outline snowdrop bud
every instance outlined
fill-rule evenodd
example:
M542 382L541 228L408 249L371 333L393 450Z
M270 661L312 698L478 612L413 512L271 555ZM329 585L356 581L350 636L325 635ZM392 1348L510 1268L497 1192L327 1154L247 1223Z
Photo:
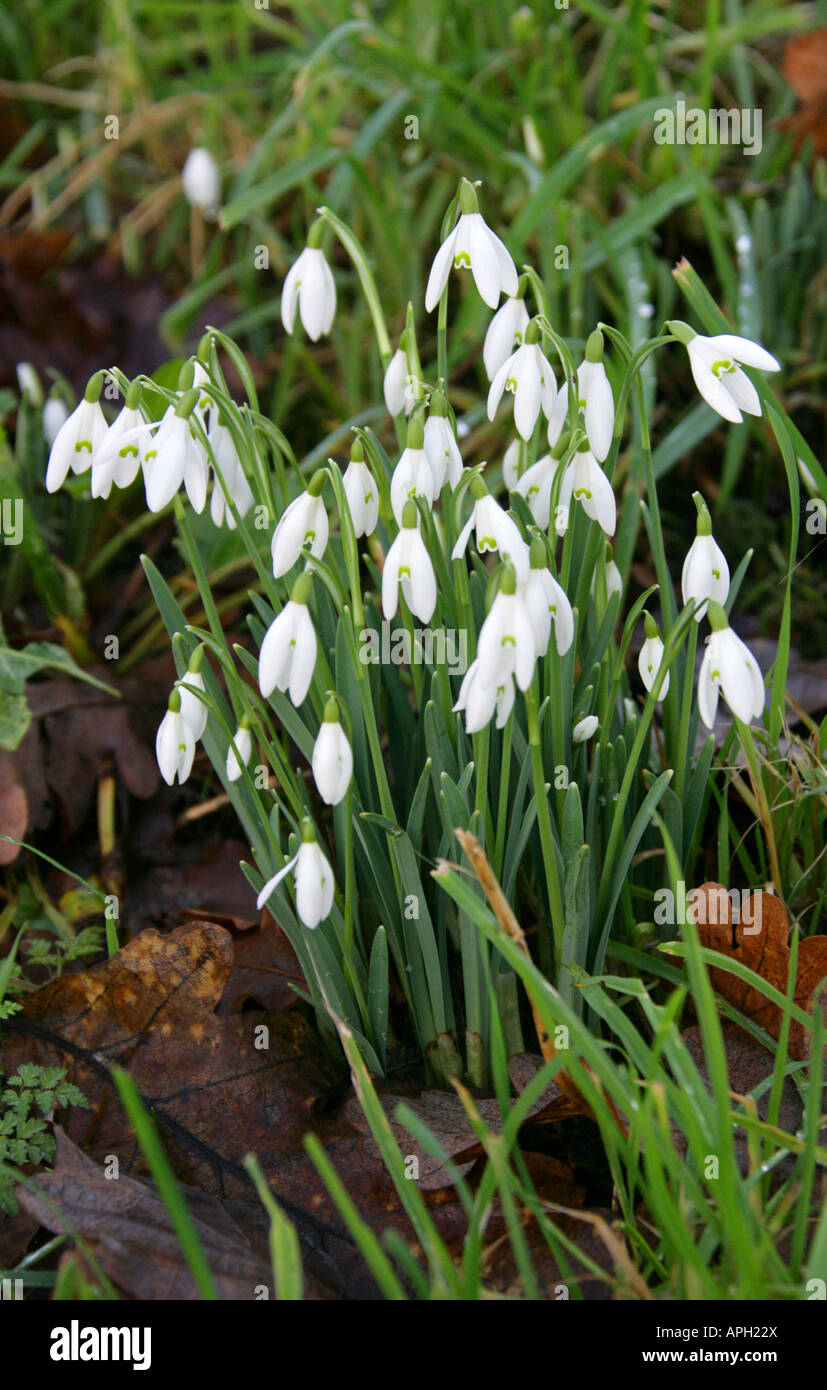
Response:
M336 805L344 798L351 781L353 770L353 756L350 744L339 720L339 712L337 700L331 696L325 708L324 719L314 745L311 764L316 787L327 805Z
M50 395L44 404L42 416L43 431L46 441L50 448L53 444L60 429L67 419L69 413L65 403L59 396Z
M537 658L543 657L548 649L553 622L557 650L560 655L565 655L571 645L574 633L574 621L572 609L565 593L548 569L546 545L542 537L535 536L530 545L530 574L523 593L526 608L535 638Z
M519 481L519 468L521 452L521 442L519 438L514 438L508 446L503 457L503 480L507 490L512 491L516 489Z
M396 615L400 587L410 611L425 624L430 622L436 607L437 597L436 579L431 559L418 528L418 512L413 499L404 502L401 519L401 529L387 552L382 573L382 607L385 618L389 621Z
M213 218L218 210L220 198L220 173L217 163L207 149L197 146L189 152L182 171L182 185L185 197L191 205L197 207L208 217Z
M700 602L694 618L699 622L706 612L707 604L706 600L713 599L721 605L725 602L729 593L730 575L726 558L712 536L711 519L705 501L699 491L692 494L697 510L697 535L684 561L681 580L681 588L684 605L693 600Z
M437 390L431 395L429 415L424 427L423 446L433 475L434 497L438 496L447 479L452 489L456 489L462 474L462 459L449 417L447 400L443 392Z
M181 715L181 693L176 687L170 695L168 709L159 726L156 738L156 757L160 771L166 783L171 786L177 778L180 784L184 783L190 774L195 754L195 742L190 727Z
M51 447L45 481L47 491L52 493L62 486L70 470L77 474L88 470L108 428L107 423L99 404L99 400L103 385L104 374L101 370L89 380L83 399L65 421L57 433Z
M429 507L434 503L434 484L432 468L424 448L424 428L420 413L411 417L407 426L406 446L394 470L390 487L390 494L393 513L398 525L402 525L402 513L406 500L419 496L424 497Z
M638 665L640 676L647 691L651 692L656 681L664 653L664 647L656 624L650 615L645 613L645 639L639 654ZM663 700L668 692L671 675L667 672L661 685L657 700Z
M32 364L27 362L22 362L17 364L16 370L19 388L22 397L27 397L35 408L39 408L43 403L43 389L38 375Z
M207 706L196 693L179 685L181 715L189 727L195 742L201 739L205 730L208 716ZM203 642L197 646L189 660L187 672L183 678L183 682L201 692L205 693L205 685L201 670L203 660L204 648Z
M252 753L252 737L250 732L248 715L244 715L231 743L228 748L226 760L226 777L231 782L239 780L242 776L244 767L248 766Z
M295 582L290 600L267 630L260 650L258 676L261 693L266 699L275 689L288 692L294 706L300 705L306 697L314 671L317 653L317 641L308 606L312 583L311 575L304 571Z
M314 558L321 558L326 548L329 532L328 519L322 496L326 475L322 468L313 474L306 491L289 504L278 522L273 535L271 546L274 578L282 577L296 564L303 550L307 547Z
M292 335L297 307L306 332L313 341L330 332L336 309L336 290L331 270L321 249L324 221L320 218L311 226L307 245L289 271L285 280L281 300L281 313L284 326L288 334Z
M732 334L698 335L685 321L667 321L666 327L673 337L687 348L692 373L698 390L710 406L725 419L738 423L742 421L744 412L756 416L761 416L761 402L755 387L738 363L765 371L779 371L781 365L769 352L749 339Z
M580 720L574 727L572 731L572 740L576 743L582 743L588 741L594 734L598 727L598 720L597 716L589 715Z
M383 384L384 399L389 413L395 418L403 412L407 415L411 413L415 400L410 382L407 358L407 340L404 332L400 337L399 346L391 358L384 375Z
M529 316L522 297L508 297L494 315L485 336L483 351L483 360L488 377L491 382L501 367L524 341L524 334L529 321Z
M584 361L578 369L579 408L584 412L585 426L590 448L596 459L602 463L611 449L615 418L613 395L603 362L603 337L600 329L595 329L587 341Z
M596 598L600 596L598 586L601 570L606 589L606 603L615 592L622 596L623 586L621 573L614 559L611 547L607 542L605 549L605 553L603 558L596 567L591 582L590 591Z
M350 462L343 477L343 485L356 538L371 535L376 528L379 517L379 502L378 489L364 458L364 447L358 437L351 446Z
M716 600L709 600L707 616L712 630L708 639L698 678L698 706L702 721L710 730L714 726L719 693L723 695L733 714L745 723L760 716L764 709L765 697L764 680L756 659L743 642L730 627L724 610Z

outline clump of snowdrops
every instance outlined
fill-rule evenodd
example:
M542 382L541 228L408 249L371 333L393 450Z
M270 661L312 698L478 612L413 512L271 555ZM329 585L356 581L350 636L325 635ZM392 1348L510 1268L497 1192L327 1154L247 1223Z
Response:
M722 554L702 495L687 498L687 548L678 603L666 564L640 368L654 352L687 353L694 381L709 405L732 424L762 412L763 377L780 366L764 347L731 333L705 335L676 320L634 349L620 331L602 323L576 344L549 317L545 287L530 265L518 271L505 245L483 219L476 188L463 178L447 213L425 292L424 313L436 314L437 362L430 378L422 372L413 305L395 347L365 252L347 225L323 207L282 287L284 329L317 340L330 331L338 305L328 243L335 237L350 257L370 309L398 446L389 453L374 430L354 426L349 455L303 474L286 436L261 413L251 372L238 346L219 330L208 330L174 392L112 370L97 374L52 444L46 483L52 492L74 473L88 472L94 498L143 478L149 510L173 509L206 616L205 628L189 626L158 569L146 559L146 574L172 639L179 676L157 736L158 765L167 783L186 781L200 740L237 811L253 859L243 868L296 950L321 1027L334 1039L332 1016L349 1027L370 1069L382 1075L394 1050L416 1044L437 1080L463 1075L482 1085L488 1077L492 1029L511 1051L524 1046L516 975L431 873L445 858L460 862L457 827L477 836L549 983L578 1012L577 969L599 973L611 938L636 942L651 934L651 903L665 880L664 835L688 879L699 849L714 777L715 723L720 697L732 717L722 761L741 745L751 770L757 765L751 721L776 722L779 698L728 621L749 557ZM446 369L450 295L478 292L493 314L482 346L489 418L502 423L502 445L487 462L465 463ZM256 577L249 618L252 646L229 646L190 523L207 506L215 525L237 529ZM628 604L626 579L642 523L658 582ZM105 380L118 384L123 408L109 424L99 403ZM620 451L631 434L628 480L618 507L613 481ZM245 389L241 404L231 398L220 363L230 358ZM630 675L629 649L637 633L639 685Z

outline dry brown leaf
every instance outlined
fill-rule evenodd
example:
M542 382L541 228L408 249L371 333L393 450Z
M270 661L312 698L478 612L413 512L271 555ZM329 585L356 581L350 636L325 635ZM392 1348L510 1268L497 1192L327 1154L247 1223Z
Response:
M691 892L689 899L701 942L704 946L736 959L760 975L782 993L786 993L790 961L789 936L790 927L785 906L776 895L764 892L751 893L742 900L741 919L736 925L732 919L732 905L726 889L720 883L706 882ZM757 989L721 968L711 967L709 973L713 988L734 1007L765 1029L774 1037L778 1037L783 1011ZM805 1012L812 1012L813 996L819 981L827 975L827 936L806 937L799 944L794 1002ZM790 1055L799 1058L805 1057L805 1028L793 1021L790 1031ZM827 1022L827 998L822 995L822 1006Z

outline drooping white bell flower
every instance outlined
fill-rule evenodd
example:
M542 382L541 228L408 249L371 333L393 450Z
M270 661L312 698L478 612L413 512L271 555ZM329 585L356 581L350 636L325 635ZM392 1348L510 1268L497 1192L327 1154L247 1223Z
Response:
M465 716L465 731L470 735L478 732L489 724L496 712L495 726L499 729L503 728L513 708L515 696L515 686L513 677L510 673L500 685L484 686L479 677L479 661L475 660L465 673L456 703L453 707L454 712L463 712Z
M554 483L560 468L560 458L556 452L544 455L528 468L517 481L513 490L523 496L536 523L542 530L547 530L550 524L551 502Z
M168 406L149 448L145 449L143 463L147 505L150 511L158 512L168 505L183 483L193 509L198 513L202 512L206 501L209 478L209 468L205 449L193 432L190 419L198 403L199 392L196 387L184 392L177 404Z
M424 497L430 508L434 500L434 486L432 469L424 448L424 427L419 415L408 421L406 445L394 470L390 486L391 506L397 524L401 525L402 512L406 501L416 496Z
M409 371L404 332L400 340L400 345L394 353L386 369L383 380L383 394L389 414L395 418L404 412L406 416L411 413L416 399Z
M437 595L436 581L432 561L418 528L418 515L415 503L409 499L403 508L400 531L387 552L382 573L382 607L385 618L390 621L396 613L400 586L409 610L425 624L429 623L436 607Z
M322 495L325 479L324 470L320 469L315 472L306 490L290 503L277 523L272 539L271 547L274 578L279 578L288 572L297 562L303 550L308 550L311 556L321 559L327 546L329 531L329 522Z
M709 601L707 616L712 630L708 639L698 678L698 705L701 718L708 729L714 728L719 693L723 695L733 714L745 723L759 717L764 710L765 696L764 681L757 661L746 645L729 626L725 611L715 599Z
M645 638L638 657L638 667L641 679L647 691L652 691L662 663L664 654L664 645L654 621L647 612L645 618ZM657 699L662 702L668 693L670 682L670 672L666 672Z
M522 297L508 297L494 315L486 333L483 348L483 359L489 381L493 381L499 370L523 342L526 329L529 321L529 316Z
M452 265L457 269L470 269L480 296L490 308L496 309L501 292L514 297L518 290L518 277L514 263L504 244L487 225L480 213L476 191L471 183L463 178L460 183L459 196L460 217L437 252L429 276L425 299L426 312L431 312L435 308L443 293Z
M568 598L560 585L548 569L545 545L541 538L535 537L530 546L530 570L528 580L522 591L522 596L535 639L535 651L538 658L544 657L548 649L553 623L556 648L562 657L569 649L574 637L574 617Z
M46 474L45 484L48 492L53 493L62 486L70 470L77 474L84 472L90 468L108 428L107 423L99 404L99 399L103 383L103 373L99 372L90 380L83 399L58 430L51 447Z
M524 692L531 683L536 659L536 645L535 636L524 599L517 589L517 578L513 565L507 562L504 567L503 580L480 630L477 647L477 678L485 688L504 687L509 676L513 676L519 688Z
M296 908L299 918L308 929L314 929L329 916L333 906L335 885L332 868L318 844L312 824L307 820L302 823L302 841L298 854L264 885L257 900L257 907L260 911L280 883L295 866Z
M491 384L487 404L488 417L493 420L504 391L514 392L514 422L519 435L525 440L531 439L541 407L548 421L553 416L558 394L554 372L539 344L539 331L534 320L526 328L525 341L500 367Z
M594 715L589 715L580 720L574 727L572 731L572 740L576 743L582 743L588 741L594 734L597 730L599 722L598 717Z
M202 147L194 147L188 154L182 170L182 188L187 201L193 206L198 207L208 218L213 218L217 215L220 199L220 173L217 163L209 151Z
M730 573L726 558L712 536L710 513L700 492L694 492L693 497L697 510L697 533L684 561L681 579L681 588L684 605L692 600L703 601L695 613L695 618L698 623L706 612L708 599L713 599L722 605L726 602L730 584Z
M197 692L205 693L206 688L201 669L203 658L203 644L199 644L195 649L189 661L188 668L179 685L181 715L190 730L194 741L198 742L203 736L208 718L208 708Z
M431 397L429 415L424 427L424 438L423 445L432 473L435 497L439 496L446 479L453 490L457 487L463 471L462 457L448 415L447 401L442 391L435 391Z
M308 243L288 272L282 289L281 312L283 324L288 334L292 335L297 307L306 332L313 342L331 331L336 308L336 291L332 273L321 247L323 223L319 218L310 229Z
M598 523L607 535L613 535L616 527L616 504L612 485L586 443L577 452L565 470L560 491L560 508L567 510L572 499L579 501L587 515Z
M700 335L682 321L669 321L666 325L673 337L686 346L694 379L700 393L711 407L725 419L737 423L743 420L743 411L756 417L761 415L761 402L755 387L737 363L766 371L779 371L781 365L769 352L749 339L734 334Z
M43 404L43 389L37 371L30 362L21 362L16 364L16 371L19 390L22 397L27 397L33 407L40 408Z
M517 525L489 493L481 477L477 476L471 480L470 489L474 502L471 514L461 531L452 552L452 559L461 558L465 553L473 529L476 533L477 552L497 551L502 559L508 559L514 566L519 582L523 583L527 580L529 548L522 536Z
M622 576L613 556L611 546L607 543L605 549L605 554L597 563L591 580L590 591L596 599L601 597L600 583L605 583L606 603L615 592L622 596L623 588Z
M137 476L143 463L146 451L154 447L151 422L146 421L140 409L141 386L134 381L128 390L123 408L108 429L93 459L91 475L91 489L93 497L108 497L112 486L123 488L130 486Z
M597 460L602 463L610 451L614 431L615 415L613 395L603 361L603 336L599 329L595 329L587 341L584 360L577 372L579 407L584 413L585 428L591 450Z
M293 704L298 707L306 697L312 678L317 656L317 640L308 606L312 578L305 571L296 581L289 601L267 630L260 649L258 674L260 693L266 698L276 689L283 692L287 691Z
M177 779L182 785L190 775L195 753L195 742L190 727L181 715L181 693L176 687L170 696L168 709L159 726L156 737L156 756L159 768L166 783L171 786Z
M248 717L244 715L231 743L228 747L225 767L227 779L232 782L239 780L242 776L244 768L248 765L252 754L252 736L250 731Z
M208 441L225 486L239 514L243 518L254 504L254 498L237 451L230 428L220 421L219 414L216 410L209 430ZM236 521L217 475L213 484L210 506L210 512L213 523L217 526L227 525L229 530L236 529Z
M356 440L351 449L351 458L343 477L343 485L356 538L371 535L377 527L379 516L379 503L378 488L364 458L364 449L361 441Z
M50 395L45 402L42 413L42 421L44 438L50 449L54 442L61 427L68 418L69 413L64 401L59 396Z
M337 700L331 696L325 708L324 718L313 748L311 763L315 784L323 800L329 805L337 805L346 795L353 773L353 756L351 746L340 722Z
M504 454L502 468L504 485L508 491L516 490L520 475L519 470L521 454L523 443L519 438L514 438L508 446Z

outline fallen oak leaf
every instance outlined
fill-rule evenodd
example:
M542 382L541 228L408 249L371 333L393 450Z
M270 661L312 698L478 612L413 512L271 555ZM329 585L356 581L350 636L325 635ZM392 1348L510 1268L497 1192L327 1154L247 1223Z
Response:
M789 933L790 926L785 905L776 895L761 891L743 896L738 922L733 919L732 903L727 889L719 883L709 881L690 891L687 899L702 945L738 960L761 976L783 994L787 992L790 963ZM770 1000L755 987L722 968L713 966L709 970L711 986L731 1005L775 1037L779 1036L783 1014L781 1007ZM814 993L821 979L827 977L827 936L812 936L799 941L794 1003L805 1012L812 1013ZM803 1024L793 1020L790 1028L789 1053L800 1060L806 1056L809 1039ZM827 999L822 995L821 1007L827 1023Z

